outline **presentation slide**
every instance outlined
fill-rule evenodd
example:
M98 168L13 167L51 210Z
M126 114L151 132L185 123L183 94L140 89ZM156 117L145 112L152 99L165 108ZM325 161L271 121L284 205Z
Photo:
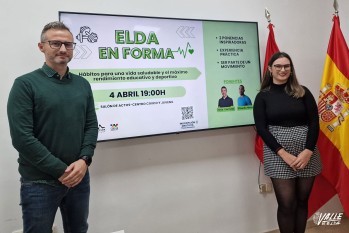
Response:
M256 22L242 22L163 18L67 12L59 12L59 19L69 27L77 44L74 51L74 56L69 66L71 72L82 76L89 81L92 87L99 126L98 141L137 137L218 128L253 125L253 102L260 86L260 69L258 35L258 26Z

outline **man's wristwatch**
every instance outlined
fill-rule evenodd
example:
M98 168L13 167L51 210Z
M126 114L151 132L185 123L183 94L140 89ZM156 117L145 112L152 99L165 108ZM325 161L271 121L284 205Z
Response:
M92 162L92 158L87 156L83 156L79 158L83 160L84 160L87 166L91 166L90 165Z

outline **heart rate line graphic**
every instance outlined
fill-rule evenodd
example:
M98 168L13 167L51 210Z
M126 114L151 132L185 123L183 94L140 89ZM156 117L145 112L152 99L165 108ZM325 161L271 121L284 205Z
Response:
M179 54L183 55L184 59L185 57L186 59L187 53L192 54L194 53L194 49L191 49L191 46L189 42L188 41L185 49L181 49L181 46L180 48L179 46L177 51L171 51L174 52L179 52Z

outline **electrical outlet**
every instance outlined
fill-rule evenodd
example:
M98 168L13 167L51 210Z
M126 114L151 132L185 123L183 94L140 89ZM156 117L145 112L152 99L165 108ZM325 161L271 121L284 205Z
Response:
M270 183L266 183L264 184L260 184L259 187L259 192L261 193L265 193L272 192L272 184Z

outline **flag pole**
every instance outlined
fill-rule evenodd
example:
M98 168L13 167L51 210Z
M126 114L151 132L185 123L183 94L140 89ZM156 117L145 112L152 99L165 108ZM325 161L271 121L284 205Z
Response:
M271 16L269 11L266 7L265 9L265 16L269 24L270 22L271 24L271 20L270 16Z
M333 6L335 10L335 15L338 16L339 11L338 10L339 6L337 0L334 0Z

